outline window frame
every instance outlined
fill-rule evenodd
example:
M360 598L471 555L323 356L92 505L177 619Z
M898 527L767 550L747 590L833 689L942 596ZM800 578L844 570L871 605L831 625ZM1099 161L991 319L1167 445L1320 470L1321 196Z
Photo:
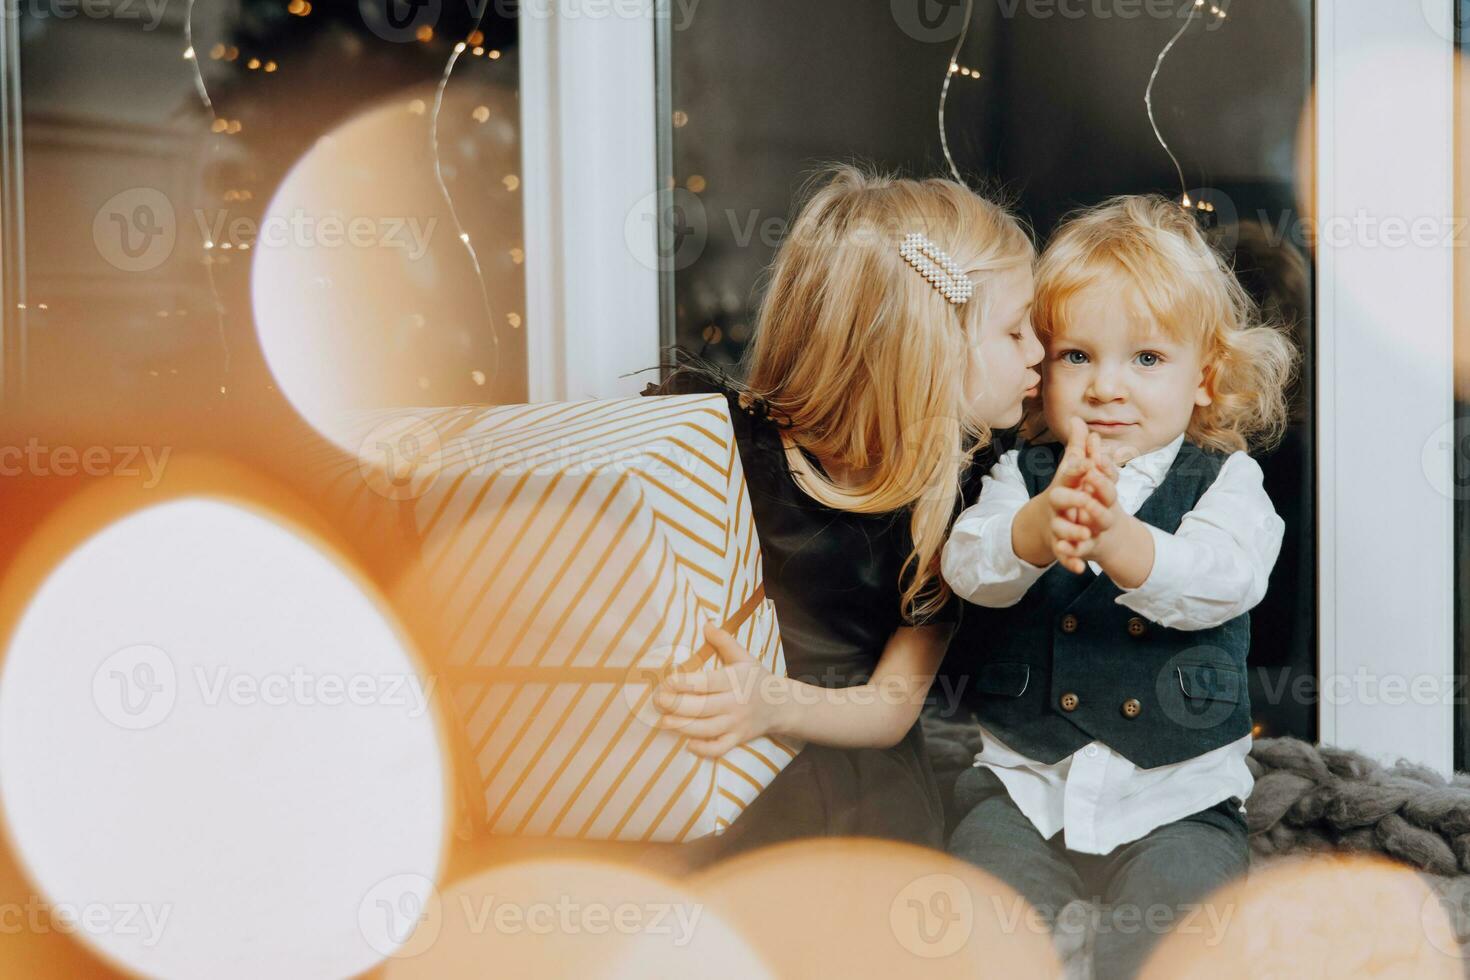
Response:
M1319 477L1319 731L1321 743L1357 750L1387 763L1402 757L1449 775L1454 762L1454 554L1452 498L1440 488L1453 486L1452 446L1434 438L1453 417L1453 251L1442 244L1390 248L1361 239L1340 242L1318 235L1317 425ZM1404 4L1322 3L1316 4L1315 201L1317 228L1358 215L1453 218L1453 0ZM1432 702L1413 693L1421 678L1431 678ZM1408 685L1402 699L1387 687Z

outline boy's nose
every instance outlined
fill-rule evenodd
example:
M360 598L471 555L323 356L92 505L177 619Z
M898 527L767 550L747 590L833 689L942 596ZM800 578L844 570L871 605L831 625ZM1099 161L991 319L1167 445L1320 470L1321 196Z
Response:
M1088 396L1091 400L1100 402L1117 401L1126 395L1122 385L1114 372L1105 370L1096 372L1092 376L1087 391Z

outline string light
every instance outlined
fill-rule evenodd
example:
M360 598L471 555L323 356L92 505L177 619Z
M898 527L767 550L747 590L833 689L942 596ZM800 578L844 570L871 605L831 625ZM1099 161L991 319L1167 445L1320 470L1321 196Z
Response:
M218 132L217 125L221 120L217 114L197 58L192 56L195 49L192 31L192 16L196 0L187 0L184 25L186 59L191 66L196 92L211 117L211 131ZM205 256L204 265L214 307L218 334L222 355L222 364L225 375L229 376L231 365L231 356L225 324L225 309L214 274L213 266L209 256ZM240 132L240 123L234 120L232 130L230 121L226 121L225 132ZM232 46L222 52L232 61L238 54L238 49ZM206 251L211 250L213 243L206 238L204 245ZM212 150L218 154L219 144L215 142ZM226 391L222 385L221 394Z
M1196 15L1206 4L1207 0L1186 0L1186 5L1181 10L1188 8L1188 13L1179 29L1164 46L1158 55L1145 92L1145 103L1147 115L1156 138L1173 163L1181 185L1181 205L1187 209L1197 206L1189 198L1187 184L1180 162L1160 131L1154 112L1152 94L1163 63L1193 21ZM1213 3L1209 12L1220 20L1226 19L1226 12ZM1196 209L1209 213L1214 211L1213 207L1201 204Z
M445 95L453 70L459 59L469 46L468 41L459 41L454 45L435 90L430 122L429 138L435 181L451 217L452 222L469 258L479 291L492 348L491 374L499 373L499 338L483 269L477 252L463 224L444 178L438 135L438 127ZM483 40L481 25L485 10L483 4L468 35L470 39ZM519 179L511 175L505 178L507 189L512 190L519 186ZM499 57L499 52L491 52L491 58ZM516 186L510 186L513 179Z
M942 86L938 112L938 123L944 157L956 181L965 183L952 156L947 135L946 113L949 91L954 75L960 71L959 56L967 39L970 28L974 5L974 0L967 0L964 26L949 63Z

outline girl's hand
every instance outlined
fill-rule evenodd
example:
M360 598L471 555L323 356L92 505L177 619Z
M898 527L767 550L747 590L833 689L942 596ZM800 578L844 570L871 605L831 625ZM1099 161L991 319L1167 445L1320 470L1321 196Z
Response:
M687 736L689 751L704 758L719 758L740 744L777 730L783 699L779 695L785 679L772 674L726 631L708 624L703 632L723 666L716 669L671 674L655 688L653 703L663 714L658 726Z

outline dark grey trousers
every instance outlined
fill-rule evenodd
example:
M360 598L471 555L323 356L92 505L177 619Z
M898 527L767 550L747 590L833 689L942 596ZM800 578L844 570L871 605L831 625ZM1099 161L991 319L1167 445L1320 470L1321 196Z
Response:
M1070 902L1080 899L1096 902L1101 911L1093 954L1094 980L1130 980L1137 975L1156 944L1174 927L1216 931L1228 920L1227 910L1213 908L1203 902L1212 891L1248 873L1249 852L1247 827L1236 797L1164 826L1103 856L1069 851L1063 846L1063 831L1045 840L1010 798L999 778L986 767L974 767L961 774L955 789L956 810L964 815L950 839L949 851L1008 884L1032 905L1050 929L1055 927L1057 914Z

